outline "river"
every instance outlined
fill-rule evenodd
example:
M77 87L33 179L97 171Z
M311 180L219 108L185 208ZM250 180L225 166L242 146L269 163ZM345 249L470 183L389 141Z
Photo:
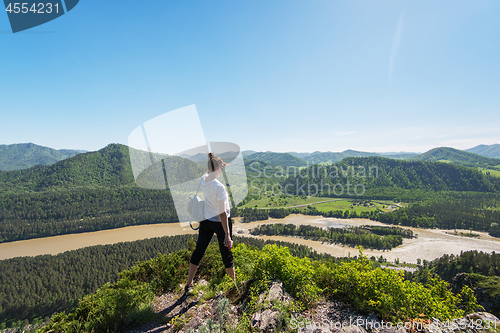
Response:
M44 254L55 254L88 246L110 244L157 237L185 234L196 234L186 223L173 223L167 224L142 225L94 232L48 237L0 244L0 260L22 256L34 256ZM424 229L404 227L411 230L419 237L412 239L404 239L403 244L389 251L373 250L365 249L364 253L370 257L383 255L387 260L394 261L397 257L401 262L416 263L418 259L432 260L446 254L460 254L461 251L476 250L487 252L500 251L500 239L492 237L482 232L473 232L480 235L477 239L449 234L450 230L430 229ZM336 256L358 255L358 250L352 247L319 242L295 237L275 236L251 236L248 230L261 224L276 223L289 223L297 225L305 224L323 227L333 227L369 225L385 225L381 223L364 219L346 219L326 218L319 216L291 215L283 219L271 219L267 221L259 221L247 223L241 223L237 218L232 229L235 235L285 241L309 246L319 252L324 252Z

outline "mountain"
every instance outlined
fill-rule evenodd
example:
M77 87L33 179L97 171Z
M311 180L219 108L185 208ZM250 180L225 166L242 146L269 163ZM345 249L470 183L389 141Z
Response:
M496 159L482 156L477 154L448 147L440 147L429 150L421 155L412 158L415 160L425 161L440 162L444 162L471 167L479 167L486 168L495 169L500 166L500 159Z
M115 144L111 144L100 150L93 152L82 153L67 159L62 160L51 165L37 165L31 168L0 173L0 192L10 192L18 190L25 191L42 191L51 188L94 187L109 187L132 184L134 180L131 169L129 155L127 146Z
M303 160L288 153L261 152L259 152L246 156L245 160L252 160L261 161L273 164L277 164L291 166L306 166L307 162Z
M346 150L342 152L324 152L316 151L312 153L306 153L288 152L292 155L302 159L312 164L331 164L339 162L343 159L349 157L358 157L381 156L396 159L408 159L420 154L417 153L401 152L376 153L372 152L366 152L351 150Z
M174 174L178 177L169 177L169 184L181 184L187 179L192 180L202 174L207 169L196 163L180 157L163 157L162 161L151 165L151 155L147 152L135 150L121 144L111 144L98 151L83 153L48 166L37 166L22 170L0 172L0 243L4 242L63 234L85 232L122 227L129 225L164 223L179 221L170 191L165 190L165 180L162 165L169 170L182 170ZM142 172L134 179L130 158L131 153Z
M135 186L135 182L130 161L129 147L119 144L110 144L98 151L82 153L51 165L39 165L26 169L0 173L0 193L10 193L18 191L38 192L50 189L93 188L111 188L119 186ZM165 161L167 167L183 170L180 177L195 178L196 174L201 174L205 169L198 164L182 157L167 157ZM158 163L141 172L137 180L139 186L152 189L158 187L149 184L158 176ZM145 159L149 166L150 156L148 152L136 151L135 157ZM165 182L162 168L161 183ZM184 179L174 179L173 182L182 182Z
M500 159L500 144L495 144L491 145L479 145L475 147L465 150L465 151L476 154L491 158L496 158Z
M422 153L406 152L390 152L386 153L379 153L379 155L385 157L395 159L411 159L415 157L420 155Z
M289 194L299 195L310 188L313 194L324 194L340 196L337 192L347 188L347 184L357 184L364 189L381 193L386 190L395 193L398 189L413 190L418 189L428 191L466 191L499 193L500 189L500 178L487 176L476 169L448 163L436 163L421 161L398 160L375 156L369 157L353 157L347 158L333 165L313 166L301 172L300 177L292 173L288 173L281 185L283 189L289 187ZM268 173L272 173L273 169L269 169Z
M290 152L289 154L293 155L306 161L312 164L318 164L322 163L327 164L331 164L336 163L347 157L357 157L376 156L380 155L376 153L363 152L351 150L347 150L342 152L324 152L316 151L312 153L302 153Z
M288 152L288 154L290 154L301 159L306 160L306 158L310 155L314 153L303 152L304 153L292 152ZM313 152L316 153L321 153L318 151Z
M242 151L242 155L244 158L257 152L253 150L244 150L246 151Z
M6 171L26 169L36 165L50 165L62 160L66 159L85 152L84 150L74 150L62 149L58 150L30 143L24 143L22 144L0 145L0 170Z

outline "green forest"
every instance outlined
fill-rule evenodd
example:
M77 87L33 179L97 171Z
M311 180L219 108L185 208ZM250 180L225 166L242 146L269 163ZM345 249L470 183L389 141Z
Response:
M77 188L64 191L50 191L16 194L7 194L0 197L0 241L3 242L64 234L85 232L117 228L133 225L163 223L178 221L173 202L171 197L167 191L152 190L129 186L113 188Z
M292 224L279 224L263 224L251 230L251 234L256 235L265 235L269 236L276 235L299 236L319 241L326 241L332 243L346 244L352 246L356 246L360 245L365 248L369 248L383 250L387 249L389 250L403 243L403 238L413 238L413 231L397 227L368 226L345 228L329 228L325 229L320 227L305 225L296 226Z

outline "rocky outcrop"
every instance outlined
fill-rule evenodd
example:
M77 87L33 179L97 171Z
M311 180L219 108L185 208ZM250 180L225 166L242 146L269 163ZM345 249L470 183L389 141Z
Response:
M477 286L477 282L474 277L469 274L465 273L458 273L453 279L451 284L452 290L455 293L459 292L465 286L470 287L473 291L478 303L483 306L484 310L487 312L492 312L498 315L500 311L500 294L493 297L485 290Z
M300 313L294 312L287 314L279 310L278 304L284 305L291 304L294 300L284 289L283 285L280 281L276 280L270 283L267 290L259 295L255 306L256 310L249 319L252 327L257 331L279 333L277 332L322 333L479 333L500 333L500 320L489 312L477 312L456 320L444 322L436 319L416 321L405 323L389 323L379 319L375 314L366 315L359 313L348 304L334 300L327 300L319 303L311 309ZM185 296L166 294L155 299L154 310L165 319L156 321L125 333L159 333L164 332L171 333L178 332L185 333L224 332L221 328L226 326L235 327L241 319L244 307L248 306L249 299L232 304L224 295L220 294L213 298L202 302L200 300L201 295ZM463 283L469 283L464 278Z
M286 324L285 319L281 313L281 312L275 309L271 309L272 304L278 302L285 304L289 304L294 299L284 290L282 282L276 280L271 282L268 292L260 295L257 304L261 309L254 313L251 318L251 323L252 327L257 328L264 332L280 332L282 327Z

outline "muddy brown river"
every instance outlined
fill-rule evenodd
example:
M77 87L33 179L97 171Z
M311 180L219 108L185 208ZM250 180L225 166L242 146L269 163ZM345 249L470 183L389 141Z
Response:
M109 244L165 236L185 234L196 234L185 224L174 223L170 224L143 225L86 233L65 235L13 242L0 244L0 260L22 256L34 256L44 254L55 254L88 246ZM411 230L419 237L412 239L404 239L403 244L389 251L373 250L367 249L363 252L369 256L383 256L393 262L397 257L401 262L416 263L418 259L432 260L446 254L460 254L461 251L476 250L487 252L500 251L500 239L492 237L486 233L476 232L481 237L471 238L448 234L450 230L409 228L403 227ZM282 223L300 225L304 224L322 227L335 227L369 225L385 225L379 222L363 219L346 219L326 218L319 216L291 215L283 219L272 219L247 223L242 223L236 220L232 229L235 235L285 241L309 246L319 252L325 252L335 256L353 256L358 254L358 250L352 247L319 242L295 237L275 236L251 236L248 230L261 224Z

